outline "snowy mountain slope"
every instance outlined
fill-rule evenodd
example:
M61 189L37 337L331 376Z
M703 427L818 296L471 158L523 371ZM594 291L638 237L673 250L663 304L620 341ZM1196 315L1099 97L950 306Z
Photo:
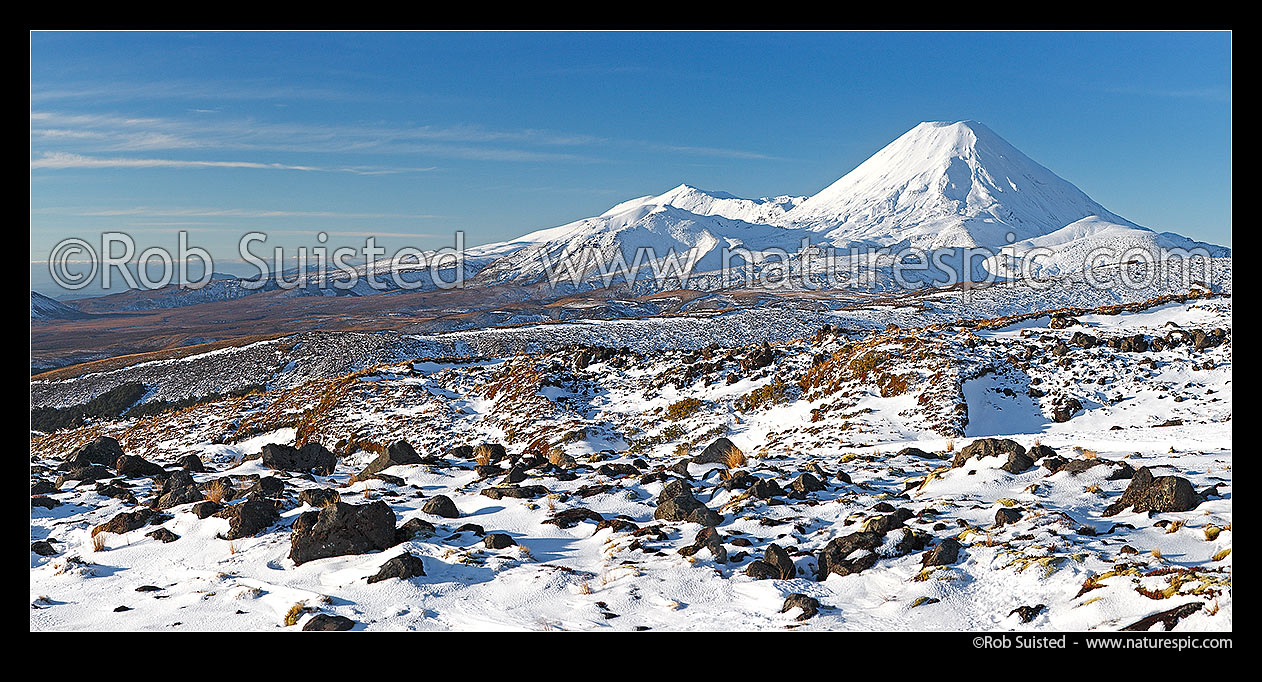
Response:
M31 321L52 320L62 320L81 319L89 315L37 292L31 290Z
M1003 246L1008 232L1018 241L1044 235L1090 215L1117 225L1133 228L1140 227L1105 209L1072 184L1044 168L979 122L922 122L868 159L861 165L783 216L784 224L826 234L835 243L861 242L888 245L906 242L919 247L956 246Z
M1089 273L1054 276L1035 288L1020 282L970 290L942 289L920 292L829 292L818 296L793 292L749 302L720 301L716 311L688 306L680 314L646 315L630 313L622 319L572 319L562 322L529 323L518 319L458 331L405 333L393 332L360 333L307 330L288 337L173 359L145 362L66 378L32 379L29 398L35 407L65 407L84 403L123 384L136 382L155 387L144 399L174 401L246 389L256 385L284 388L406 358L423 356L476 358L505 357L524 352L546 352L577 345L625 347L642 354L767 342L776 343L811 336L824 325L853 330L880 330L891 324L906 328L970 319L987 319L1060 309L1137 304L1148 300L1185 295L1189 289L1179 272L1139 265L1103 267ZM1206 280L1212 293L1232 294L1232 260L1216 259ZM1095 280L1118 283L1128 279L1133 284L1098 287L1087 282L1087 274Z
M751 223L774 224L784 215L807 199L803 196L783 196L755 199L744 199L725 192L703 190L684 183L659 196L648 196L622 203L605 212L605 216L617 214L638 206L649 205L673 206L698 215L722 217Z
M1048 234L1014 243L1004 249L1016 257L1015 265L1010 267L1026 267L1026 275L1039 278L1080 271L1086 266L1101 265L1122 260L1148 259L1151 254L1167 254L1171 259L1186 258L1189 269L1201 271L1207 258L1230 257L1230 249L1193 240L1171 232L1158 233L1147 229L1138 229L1115 224L1091 215ZM987 261L987 268L996 272L1002 272L1000 257Z
M804 232L750 220L784 215L785 208L794 205L798 198L744 200L724 193L712 193L683 185L656 197L644 197L616 205L602 215L531 233L515 241L524 247L491 263L476 277L479 284L532 283L544 280L553 272L568 273L567 262L583 279L622 269L623 262L630 280L690 264L693 272L713 270L722 266L722 250L745 248L756 255L771 248L795 253L810 236Z
M1034 248L1056 252L1041 256L1031 275L1076 272L1088 267L1087 256L1102 246L1122 251L1141 247L1152 255L1169 248L1204 248L1211 257L1229 256L1230 250L1168 233L1158 234L1107 210L1073 185L1034 161L979 122L922 122L815 196L750 200L684 185L657 196L643 197L619 204L599 216L536 232L494 247L509 254L492 263L478 278L479 283L534 282L541 278L541 253L555 262L561 255L590 248L607 260L620 251L628 263L640 247L687 252L697 260L693 272L704 273L721 263L720 249L738 244L752 250L783 249L792 256L800 251L804 237L813 245L843 249L854 246L937 249L979 247L995 250L1012 245L1018 256ZM702 286L725 286L723 279L701 279Z
M461 363L442 358L403 360L354 374L202 404L152 417L105 420L31 438L30 629L300 631L338 615L355 630L658 630L1103 631L1154 628L1152 617L1178 610L1164 630L1230 630L1233 622L1233 483L1231 302L1214 297L1128 311L1078 311L1068 328L1047 318L994 320L985 325L820 333L772 345L640 353L575 347ZM264 446L320 443L339 454L330 470L281 471ZM349 547L331 533L329 553L300 561L296 552L315 520L372 540ZM113 437L128 460L112 459L113 466L74 466L65 456L97 436ZM416 454L370 476L357 474L400 439ZM1139 497L1156 476L1182 494ZM716 463L706 448L724 441L741 454ZM418 570L383 572L405 554ZM709 514L681 517L682 504Z

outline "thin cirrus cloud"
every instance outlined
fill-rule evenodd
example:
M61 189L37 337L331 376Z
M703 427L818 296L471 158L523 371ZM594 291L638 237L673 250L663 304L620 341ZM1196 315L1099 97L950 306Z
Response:
M571 146L589 146L608 142L605 138L584 134L562 133L540 129L498 130L470 124L445 126L423 125L391 125L371 122L349 125L278 123L251 119L209 120L197 116L195 120L98 114L73 114L51 111L37 111L30 114L32 137L52 142L63 139L97 140L101 146L112 145L118 149L166 144L175 147L262 149L325 152L354 151L397 151L397 144L403 142L471 143L475 144L508 142L540 147Z
M58 152L46 152L41 157L30 160L30 169L91 169L114 168L236 168L284 170L316 172L343 172L362 175L373 175L395 173L432 171L437 167L418 168L326 167L245 161L222 161L88 156L74 153Z
M775 161L778 157L753 151L715 147L679 145L537 129L502 130L470 124L444 126L373 123L333 125L267 122L254 120L196 120L40 111L31 113L31 135L33 144L78 152L132 152L198 149L315 153L416 155L488 162L560 162L593 163L609 160L580 150L627 148L684 155Z
M337 219L360 218L401 218L422 219L441 218L445 216L428 214L339 212L335 211L249 209L232 208L228 209L141 207L125 209L85 210L69 211L71 215L86 217L140 217L173 218L179 217L194 218L289 218L293 217L306 218L333 218Z

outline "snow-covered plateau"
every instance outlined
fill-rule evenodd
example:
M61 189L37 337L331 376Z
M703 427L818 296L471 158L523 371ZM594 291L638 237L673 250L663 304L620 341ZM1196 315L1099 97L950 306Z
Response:
M32 438L31 629L270 630L333 628L380 630L742 630L790 628L840 630L1222 630L1232 628L1231 295L1201 290L1142 302L925 321L917 326L833 322L789 339L640 349L573 345L479 357L426 355L321 373L244 395L210 399L150 416L106 418Z

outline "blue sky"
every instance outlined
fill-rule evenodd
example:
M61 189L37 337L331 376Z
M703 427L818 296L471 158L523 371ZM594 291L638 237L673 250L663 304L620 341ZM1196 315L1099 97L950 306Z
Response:
M893 33L571 33L36 33L31 34L31 254L33 275L53 244L68 235L98 239L103 229L131 232L140 244L174 246L178 229L222 260L234 256L239 236L254 229L270 233L268 245L315 245L313 234L326 231L332 244L361 245L369 233L389 248L450 246L454 230L464 230L468 245L497 241L598 213L627 198L662 192L682 182L745 196L815 193L921 120L979 119L1037 161L1069 180L1109 209L1144 226L1222 244L1230 243L1230 33Z

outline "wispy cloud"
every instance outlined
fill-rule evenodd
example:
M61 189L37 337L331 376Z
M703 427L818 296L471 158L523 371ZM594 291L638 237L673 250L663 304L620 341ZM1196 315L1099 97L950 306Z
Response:
M1225 101L1230 99L1230 89L1225 87L1173 88L1136 86L1127 85L1121 86L1104 88L1105 91L1115 94L1177 99L1198 99L1214 101Z
M350 100L356 97L354 93L326 88L301 87L257 80L229 83L216 83L166 80L145 83L115 82L105 85L94 83L63 84L57 87L31 87L30 98L32 102L73 101L116 101L192 100L206 102L229 101L271 101L275 100L318 101Z
M46 209L40 212L89 217L215 218L330 218L337 219L368 218L373 219L390 218L428 219L445 217L440 215L378 212L356 212L228 208L224 209L187 207L152 207L140 206L123 209Z
M466 124L447 126L421 125L389 125L378 122L332 125L269 122L250 119L206 119L202 116L182 119L36 111L30 115L32 137L51 143L62 141L89 142L96 151L125 151L196 148L287 151L321 153L413 153L420 151L441 155L488 158L492 160L550 158L519 149L500 146L469 147L448 145L500 145L507 143L536 147L575 147L599 145L608 141L598 136L535 129L501 130Z
M343 172L362 175L372 175L392 173L432 171L436 168L393 168L351 167L337 168L264 162L228 160L197 160L119 157L99 157L63 152L46 152L40 158L30 159L30 169L86 169L119 168L131 169L146 168L239 168L285 170L315 172Z
M33 169L117 168L246 168L315 171L322 170L316 167L273 163L264 163L241 161L202 161L192 160L91 157L73 153L51 152L31 161L29 166Z
M607 161L611 149L646 150L677 155L775 161L777 157L757 151L604 137L598 135L531 128L497 129L473 124L439 125L406 125L371 122L352 124L316 124L266 121L190 115L187 119L37 111L31 113L31 144L59 151L83 154L202 149L206 150L327 154L405 155L490 162L595 163Z
M734 149L698 146L672 145L653 143L644 143L654 148L672 152L695 155L736 159L767 160L784 160L784 158L761 153Z

